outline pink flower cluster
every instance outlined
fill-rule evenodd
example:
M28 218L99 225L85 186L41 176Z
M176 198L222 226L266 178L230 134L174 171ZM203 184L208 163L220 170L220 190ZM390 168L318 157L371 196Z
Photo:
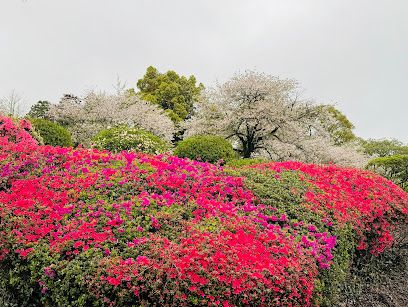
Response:
M263 204L256 204L254 194L243 186L243 178L227 176L219 166L168 156L151 156L139 153L125 152L118 154L83 148L74 149L37 145L28 133L29 127L27 122L16 123L5 117L0 118L0 262L30 260L32 271L41 287L42 296L52 303L52 293L62 294L54 283L56 279L71 282L77 279L84 283L93 299L112 306L136 303L141 305L186 306L197 305L222 306L306 306L312 304L315 281L320 269L329 268L337 239L309 224L306 234L299 240L295 227L288 232L285 215L274 217L263 215ZM359 248L365 248L367 230L378 231L373 251L379 252L390 244L385 240L392 229L391 220L400 212L406 215L408 206L407 195L386 180L365 172L337 168L333 166L322 167L297 163L278 163L259 166L263 168L299 170L318 189L307 192L305 208L321 213L328 222L352 223L360 237ZM72 277L67 269L70 263L82 261L91 265L78 276Z
M324 222L329 225L335 223L340 226L351 225L356 233L358 240L357 250L369 250L373 254L378 254L382 252L393 244L392 232L398 224L407 222L408 208L408 194L389 180L370 172L348 168L340 168L333 165L318 165L289 161L290 162L269 163L257 165L254 168L271 170L279 172L286 170L299 171L299 177L311 186L305 194L304 207L308 210L319 214Z

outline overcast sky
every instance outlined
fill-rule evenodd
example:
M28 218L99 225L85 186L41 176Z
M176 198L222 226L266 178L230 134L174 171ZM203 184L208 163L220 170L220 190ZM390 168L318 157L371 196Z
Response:
M217 80L222 82L237 72L252 68L280 77L297 79L305 90L305 96L323 103L334 103L355 123L357 135L367 138L394 137L408 143L408 0L366 0L283 0L279 1L233 0L156 0L0 0L0 96L4 96L14 89L24 97L27 108L39 99L55 102L65 93L81 94L90 89L112 91L117 75L132 88L150 64L164 71L170 69L186 75L193 74L208 87Z

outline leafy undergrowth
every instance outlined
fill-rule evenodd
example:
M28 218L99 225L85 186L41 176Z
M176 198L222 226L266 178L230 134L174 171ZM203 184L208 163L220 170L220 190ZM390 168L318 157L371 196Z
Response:
M268 164L226 172L219 166L164 155L154 156L130 152L115 154L105 151L39 146L29 134L30 124L24 121L19 122L3 117L0 122L0 299L10 305L107 306L294 306L323 305L330 301L330 279L346 269L354 251L380 254L393 244L393 227L407 221L408 195L390 182L371 173L331 166L323 167L292 162ZM283 192L277 196L273 193L279 190Z

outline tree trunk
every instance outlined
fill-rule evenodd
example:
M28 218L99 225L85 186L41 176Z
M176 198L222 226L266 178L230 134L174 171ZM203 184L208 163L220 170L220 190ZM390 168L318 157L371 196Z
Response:
M243 154L243 158L250 158L255 148L255 145L251 142L245 142L241 145L243 145L243 149L242 154Z
M250 158L251 156L251 152L247 151L246 149L243 153L243 158Z

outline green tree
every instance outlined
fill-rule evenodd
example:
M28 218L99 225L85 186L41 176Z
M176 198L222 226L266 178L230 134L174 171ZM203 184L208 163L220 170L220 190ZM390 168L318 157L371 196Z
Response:
M137 87L139 90L138 94L141 99L160 105L167 113L172 120L177 123L191 116L194 104L198 99L200 94L204 87L200 82L197 86L196 78L192 75L188 77L178 75L175 71L170 70L165 73L160 73L155 67L151 66L147 68L144 78L138 80ZM127 91L130 94L137 94L133 88Z
M218 135L228 139L242 158L263 157L277 161L296 160L312 163L335 163L345 166L360 166L365 163L365 157L358 152L353 144L344 144L347 146L335 146L332 135L322 121L335 122L332 116L322 112L308 99L303 99L300 94L300 90L298 82L292 79L283 79L255 71L244 71L246 72L234 75L231 79L223 84L219 84L213 89L200 96L200 101L195 110L194 116L185 123L186 130L185 136L190 136L204 134ZM322 113L326 114L323 118Z
M316 107L319 111L321 118L322 125L325 127L330 134L332 139L336 145L343 145L357 139L352 129L355 128L351 121L338 109L331 105L321 105Z
M387 178L391 180L395 183L401 186L404 190L408 191L408 155L394 154L396 155L379 157L373 159L369 161L367 168L375 171Z
M361 140L360 142L363 148L365 153L370 156L380 157L384 157L396 155L408 155L408 146L399 141L395 139L382 139L378 140L370 139L368 140Z
M384 139L376 140L370 139L368 140L360 140L361 144L366 154L374 158L368 162L367 168L372 170L391 180L395 183L399 185L408 192L408 146L395 139Z
M48 101L44 101L40 100L32 106L28 114L27 115L32 118L40 118L45 119L47 118L47 114L50 108L50 104Z

